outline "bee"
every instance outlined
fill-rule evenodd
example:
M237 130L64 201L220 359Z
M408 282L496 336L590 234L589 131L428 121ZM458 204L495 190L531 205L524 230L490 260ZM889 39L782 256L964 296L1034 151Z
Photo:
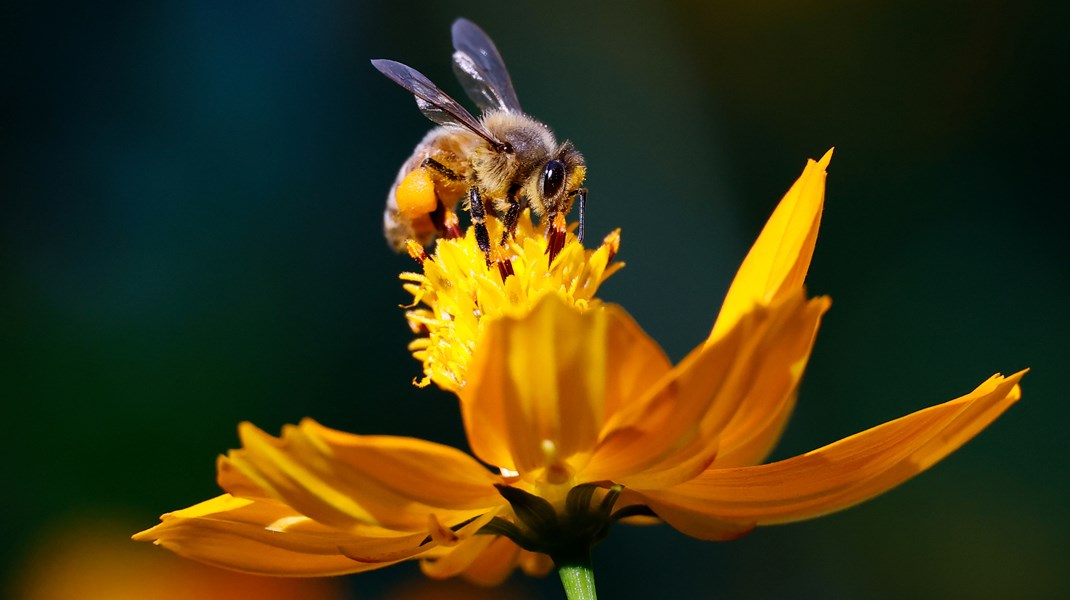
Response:
M384 232L390 246L403 252L409 239L427 247L436 236L453 237L460 236L455 211L459 203L469 211L477 242L490 264L492 247L486 223L487 214L495 215L504 225L500 246L514 233L521 210L528 206L549 234L558 215L566 215L577 201L580 224L576 235L582 240L587 189L582 186L587 171L583 157L570 141L558 143L550 127L523 112L502 57L487 33L463 17L452 24L453 69L469 98L482 110L478 119L419 72L396 61L380 59L370 61L376 69L414 95L420 112L438 125L427 134L401 168L388 195L384 217Z

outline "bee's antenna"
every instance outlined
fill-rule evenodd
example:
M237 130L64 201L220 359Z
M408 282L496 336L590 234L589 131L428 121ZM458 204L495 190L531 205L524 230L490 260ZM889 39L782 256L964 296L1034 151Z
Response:
M585 217L585 208L587 193L587 188L580 188L572 192L578 201L578 224L577 237L578 241L582 242L584 237Z

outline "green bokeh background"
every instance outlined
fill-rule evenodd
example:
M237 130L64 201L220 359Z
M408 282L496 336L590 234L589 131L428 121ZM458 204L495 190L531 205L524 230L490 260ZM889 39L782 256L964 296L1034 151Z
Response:
M1070 280L1066 211L1068 14L1059 2L941 2L579 3L221 3L200 1L86 5L16 2L8 6L3 103L8 120L0 242L4 349L0 385L5 415L2 574L14 581L40 532L81 516L107 515L143 529L162 513L215 495L214 457L237 443L235 424L247 419L272 432L307 415L349 432L411 435L466 447L454 400L440 391L415 389L398 272L414 267L381 241L381 203L398 167L428 126L405 93L370 68L368 58L388 57L413 65L460 98L449 64L451 20L463 14L480 23L499 43L526 109L578 144L589 162L591 238L622 226L625 269L604 287L603 298L623 304L676 360L704 337L737 265L765 219L806 162L835 145L821 235L808 281L811 292L833 296L792 421L774 458L787 457L970 390L990 375L1030 367L1022 402L957 454L906 485L861 507L816 521L763 529L732 543L699 543L665 527L617 528L594 555L602 597L833 598L1057 598L1070 584L1070 488L1065 464ZM418 569L405 565L345 580L352 597L383 598ZM537 597L561 598L558 581L515 578L515 588Z

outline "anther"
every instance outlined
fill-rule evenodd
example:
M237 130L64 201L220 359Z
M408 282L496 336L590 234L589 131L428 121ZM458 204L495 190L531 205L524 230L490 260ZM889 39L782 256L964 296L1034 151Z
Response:
M503 284L509 276L515 275L514 269L511 261L506 259L498 259L496 262Z
M564 247L566 239L566 230L556 219L551 225L547 233L547 253L549 256L549 264L552 265L554 260L558 254Z

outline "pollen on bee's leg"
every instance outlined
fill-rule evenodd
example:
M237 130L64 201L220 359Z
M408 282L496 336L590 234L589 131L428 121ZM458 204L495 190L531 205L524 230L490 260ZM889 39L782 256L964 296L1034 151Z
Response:
M440 203L435 190L434 182L429 171L423 168L417 168L408 173L398 185L395 194L395 198L400 214L409 219L415 219L432 213Z

